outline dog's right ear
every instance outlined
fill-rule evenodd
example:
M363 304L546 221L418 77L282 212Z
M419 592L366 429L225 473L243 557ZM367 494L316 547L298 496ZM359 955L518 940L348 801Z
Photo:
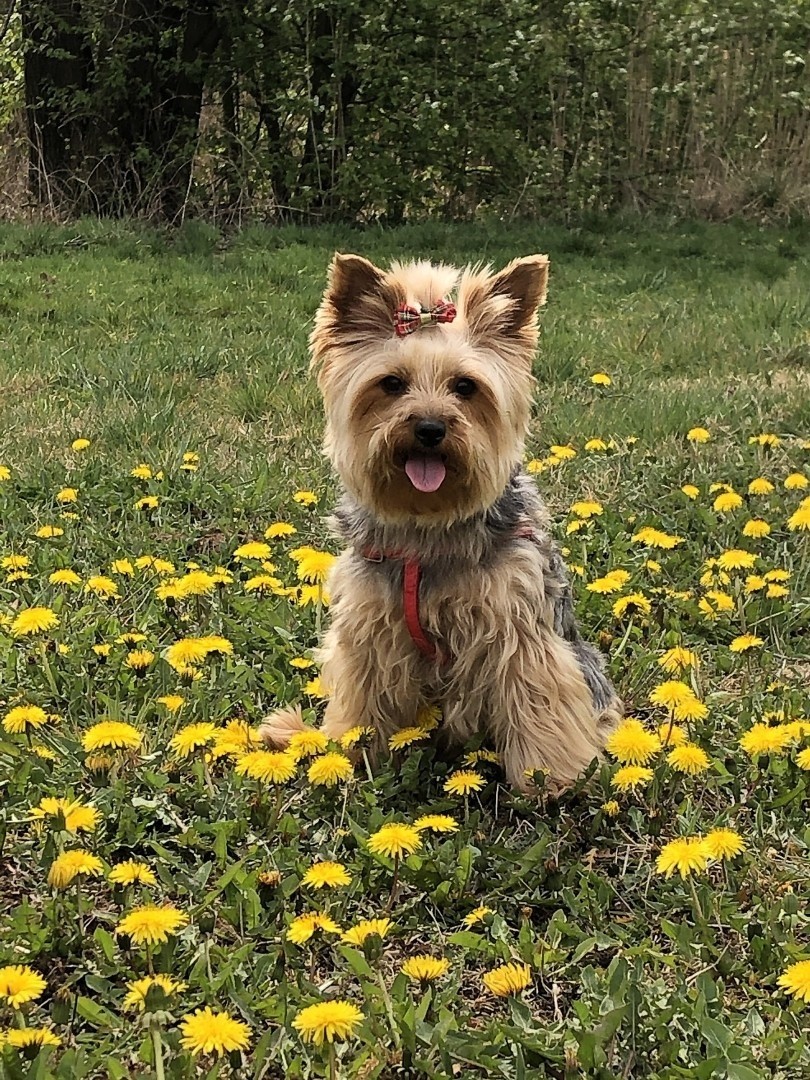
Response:
M349 347L360 345L392 334L395 308L401 302L397 290L387 274L368 260L358 255L336 253L330 266L327 287L317 314L311 340L314 364L320 362L330 347L338 345Z

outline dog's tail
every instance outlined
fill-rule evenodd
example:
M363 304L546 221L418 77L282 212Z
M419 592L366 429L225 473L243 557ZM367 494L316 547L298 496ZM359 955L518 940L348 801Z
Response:
M302 716L301 705L284 707L273 712L260 727L260 736L268 745L276 749L286 749L293 735L306 729Z

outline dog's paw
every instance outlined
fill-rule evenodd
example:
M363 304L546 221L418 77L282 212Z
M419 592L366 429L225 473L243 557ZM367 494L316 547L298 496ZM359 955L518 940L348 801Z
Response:
M286 749L293 735L305 729L300 706L289 706L284 708L277 710L266 719L259 729L260 736L267 745L275 749Z

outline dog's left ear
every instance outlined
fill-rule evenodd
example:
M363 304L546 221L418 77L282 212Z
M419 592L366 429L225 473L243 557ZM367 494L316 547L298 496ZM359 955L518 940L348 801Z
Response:
M472 340L477 344L487 345L497 350L498 341L519 346L533 351L537 338L537 310L545 303L547 286L549 261L547 256L538 254L515 260L494 276L466 275L462 282L459 295L459 304L463 309Z

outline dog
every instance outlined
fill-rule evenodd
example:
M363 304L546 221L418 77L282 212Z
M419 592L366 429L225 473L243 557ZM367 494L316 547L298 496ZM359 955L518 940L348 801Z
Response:
M545 771L547 788L565 789L600 755L605 739L622 716L622 704L604 672L600 653L581 638L575 618L570 582L536 486L521 466L530 417L539 309L545 303L549 262L543 254L516 259L498 273L472 266L463 270L424 261L393 264L387 273L359 255L336 254L310 339L312 362L326 411L325 450L344 489L333 522L346 547L330 575L331 617L320 654L322 683L328 694L322 731L334 741L358 725L371 727L379 750L397 730L414 726L425 705L439 705L443 735L461 745L481 731L491 737L510 785L530 793L535 770ZM303 725L299 707L271 714L261 730L267 744L281 749Z

